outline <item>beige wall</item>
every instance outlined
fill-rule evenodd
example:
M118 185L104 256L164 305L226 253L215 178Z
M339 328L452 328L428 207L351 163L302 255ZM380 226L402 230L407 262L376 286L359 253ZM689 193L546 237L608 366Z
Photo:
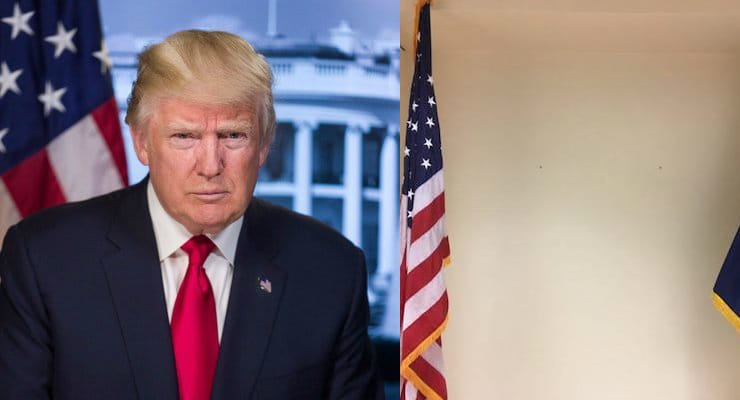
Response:
M447 272L452 317L444 341L450 399L672 399L740 399L740 336L711 306L710 291L740 219L740 53L732 51L664 51L659 43L650 49L584 48L518 46L516 41L486 49L457 48L444 40L434 47L434 74L444 146L448 225L454 263ZM407 50L402 61L402 120L405 120L412 56ZM432 11L435 40L448 34L450 14Z

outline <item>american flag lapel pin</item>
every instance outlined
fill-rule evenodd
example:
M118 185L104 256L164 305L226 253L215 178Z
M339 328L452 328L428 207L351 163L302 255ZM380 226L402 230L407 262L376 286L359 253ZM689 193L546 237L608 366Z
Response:
M265 277L264 275L260 275L258 278L258 286L261 291L268 293L268 294L272 292L272 288L270 280Z

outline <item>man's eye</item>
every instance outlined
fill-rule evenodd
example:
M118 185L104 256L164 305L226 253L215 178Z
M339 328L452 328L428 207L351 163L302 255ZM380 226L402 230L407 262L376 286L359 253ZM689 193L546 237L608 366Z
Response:
M191 137L189 134L185 133L177 133L173 134L173 137L177 139L187 139Z
M242 133L238 132L231 132L229 133L228 133L224 136L228 139L240 139L246 136Z

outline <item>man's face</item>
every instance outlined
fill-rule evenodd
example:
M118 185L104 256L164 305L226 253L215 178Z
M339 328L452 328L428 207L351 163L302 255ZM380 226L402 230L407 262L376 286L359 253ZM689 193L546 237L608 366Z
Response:
M265 162L269 147L260 142L258 120L252 109L223 105L205 105L179 98L164 98L153 103L153 113L147 122L137 130L131 129L137 156L142 163L149 166L151 182L163 207L176 220L185 226L192 234L217 233L243 215L251 199L259 169Z

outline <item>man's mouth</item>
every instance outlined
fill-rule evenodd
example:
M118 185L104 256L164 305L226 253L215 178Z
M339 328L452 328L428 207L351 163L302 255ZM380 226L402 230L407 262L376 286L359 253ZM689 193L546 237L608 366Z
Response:
M193 192L192 194L199 200L206 202L216 202L221 200L227 196L229 192L223 191L203 191L199 192Z

